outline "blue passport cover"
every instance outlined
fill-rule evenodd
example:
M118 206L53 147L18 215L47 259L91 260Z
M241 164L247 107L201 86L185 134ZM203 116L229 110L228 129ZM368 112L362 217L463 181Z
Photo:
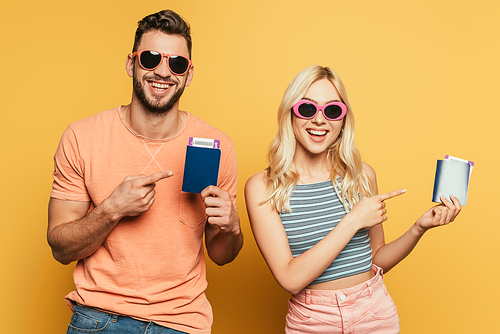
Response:
M460 202L463 207L467 204L467 198L470 174L470 164L459 161L449 160L438 160L437 163L434 187L432 202L441 203L440 196L444 195L448 200L450 195L455 196Z
M183 180L182 191L193 193L201 193L201 191L210 185L217 185L219 170L221 153L221 149L208 148L192 146L187 146Z

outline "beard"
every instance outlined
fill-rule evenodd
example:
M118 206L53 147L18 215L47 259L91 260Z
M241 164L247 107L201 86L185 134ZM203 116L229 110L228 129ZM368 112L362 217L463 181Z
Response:
M133 81L133 88L138 100L144 108L147 111L152 114L157 115L165 114L169 112L180 98L182 95L185 88L185 82L182 87L178 88L170 98L166 101L162 101L162 98L158 97L154 97L148 98L145 92L146 88L142 85L140 81L137 77L134 68ZM155 75L155 80L165 81L170 78L165 78Z

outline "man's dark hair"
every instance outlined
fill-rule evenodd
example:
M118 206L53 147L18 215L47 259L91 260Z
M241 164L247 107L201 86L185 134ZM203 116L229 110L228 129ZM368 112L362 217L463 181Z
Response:
M134 44L132 52L135 52L144 34L150 31L159 31L171 35L177 35L182 36L186 40L190 59L191 56L192 43L189 24L179 15L175 12L171 10L164 10L147 16L138 22L138 27L136 31Z

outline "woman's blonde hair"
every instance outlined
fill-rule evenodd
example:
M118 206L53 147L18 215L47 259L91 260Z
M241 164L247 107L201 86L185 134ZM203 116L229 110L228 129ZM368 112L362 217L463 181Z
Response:
M360 154L354 142L354 118L344 85L337 73L328 67L316 66L310 66L299 73L288 86L278 110L278 132L270 145L267 157L269 165L267 169L267 186L270 196L265 202L269 201L277 208L278 212L291 212L289 200L293 189L299 180L299 175L293 163L296 147L296 140L292 126L292 108L298 101L304 97L310 85L318 80L327 79L335 86L343 102L347 107L347 113L344 119L342 128L337 139L328 150L328 158L331 162L332 167L330 176L337 194L348 212L360 198L360 193L364 196L371 196L370 185L366 174L363 169ZM338 175L341 179L341 184L337 180Z

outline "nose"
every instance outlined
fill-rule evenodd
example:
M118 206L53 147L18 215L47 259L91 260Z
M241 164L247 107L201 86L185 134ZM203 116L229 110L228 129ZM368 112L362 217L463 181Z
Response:
M167 63L168 59L166 57L162 57L161 63L160 64L154 71L154 73L160 76L165 78L166 77L174 75L171 73Z
M312 119L311 121L316 124L324 124L326 122L325 118L323 114L323 110L321 108Z

